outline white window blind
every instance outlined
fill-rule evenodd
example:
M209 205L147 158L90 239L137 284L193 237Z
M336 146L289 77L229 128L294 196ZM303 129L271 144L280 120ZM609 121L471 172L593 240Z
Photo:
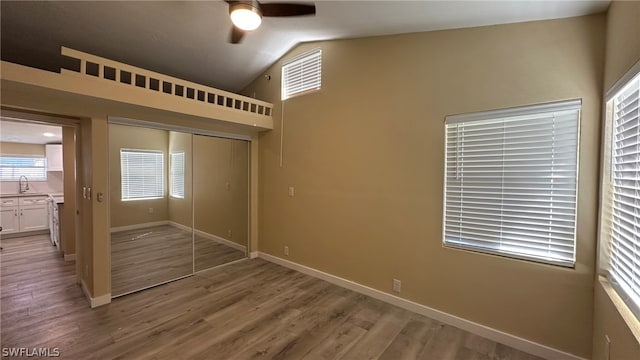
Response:
M581 100L446 117L446 134L444 216L443 244L449 246L572 267L575 261L575 241L578 146L578 129Z
M177 198L184 198L185 189L184 188L185 183L184 178L185 156L185 152L174 152L170 154L170 196Z
M123 201L130 200L138 200L160 198L164 197L164 157L162 151L120 149L121 169L121 198Z
M607 245L609 250L608 269L612 282L627 296L623 296L640 317L640 140L640 74L633 79L613 97L613 132L611 159L612 165L611 178L613 197L610 224L610 238Z
M47 163L46 158L42 157L14 156L0 156L0 181L18 181L21 176L26 176L29 181L47 181Z
M294 95L320 89L321 85L321 73L322 53L321 49L316 49L302 55L283 65L282 70L282 101Z

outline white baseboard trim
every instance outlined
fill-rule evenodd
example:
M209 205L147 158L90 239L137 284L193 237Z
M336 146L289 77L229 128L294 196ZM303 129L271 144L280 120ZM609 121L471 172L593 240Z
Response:
M97 297L95 298L91 298L91 307L93 308L105 305L110 303L111 301L111 293L109 293Z
M69 261L75 261L76 259L76 255L75 253L73 254L64 254L64 261L68 262Z
M252 259L260 257L259 256L259 252L257 251L253 251L255 252L250 252L249 254L249 258Z
M141 229L156 226L168 225L170 222L166 220L162 221L143 223L125 226L115 227L110 228L110 233L133 230Z
M203 231L195 229L194 230L195 235L198 235L203 237L217 242L230 247L241 251L246 252L246 246L241 245L232 241L226 239L213 234L207 233Z
M89 303L91 308L94 308L100 306L105 305L111 302L111 293L99 296L95 298L91 297L90 293L84 281L84 279L80 279L80 284L84 294L87 299Z
M179 229L187 232L191 232L192 230L192 228L173 221L168 221L168 224Z
M546 359L563 360L585 360L584 358L559 350L477 323L456 316L406 299L401 298L367 286L312 268L262 252L258 252L258 257L270 262L292 269L374 298L453 326L514 348Z

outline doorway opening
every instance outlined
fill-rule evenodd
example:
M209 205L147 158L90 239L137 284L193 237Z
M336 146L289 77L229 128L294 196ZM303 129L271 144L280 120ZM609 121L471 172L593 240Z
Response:
M39 282L43 273L54 268L61 269L75 277L75 263L78 246L77 196L78 182L77 176L79 120L7 109L3 108L0 117L0 239L2 262L2 274L3 296L6 285L14 280L11 275L22 274L21 282Z

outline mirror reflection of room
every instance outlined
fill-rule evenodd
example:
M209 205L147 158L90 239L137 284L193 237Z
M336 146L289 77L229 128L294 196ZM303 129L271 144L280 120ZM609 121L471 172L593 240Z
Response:
M247 257L248 233L248 182L249 146L247 141L206 136L194 135L193 139L194 183L194 231L195 237L194 248L196 272Z
M192 211L190 186L191 134L180 133L148 128L109 124L110 153L112 289L113 296L121 295L193 274Z

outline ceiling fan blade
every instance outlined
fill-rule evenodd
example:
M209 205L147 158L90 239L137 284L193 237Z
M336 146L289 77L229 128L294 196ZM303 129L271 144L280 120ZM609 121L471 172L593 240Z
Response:
M232 26L229 42L233 44L237 44L240 43L245 34L245 32L235 26Z
M316 8L314 4L305 4L283 3L260 3L260 7L264 17L279 17L296 16L315 15L316 11Z

